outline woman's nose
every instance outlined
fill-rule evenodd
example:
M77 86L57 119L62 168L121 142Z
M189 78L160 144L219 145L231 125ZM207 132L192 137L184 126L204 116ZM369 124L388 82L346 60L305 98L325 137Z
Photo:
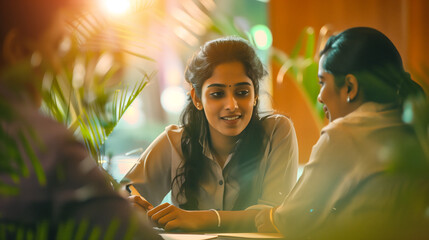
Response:
M323 101L321 97L321 94L320 91L317 97L317 100L318 102L323 104Z
M229 110L234 110L238 108L238 105L236 100L234 96L230 95L228 96L227 96L226 100L226 104L225 108Z

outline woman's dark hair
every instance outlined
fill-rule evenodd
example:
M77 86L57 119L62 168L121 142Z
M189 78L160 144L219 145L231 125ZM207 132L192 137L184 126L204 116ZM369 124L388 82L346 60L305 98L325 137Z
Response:
M185 74L186 81L192 85L198 98L201 98L203 84L212 74L216 66L223 63L238 61L242 63L245 69L247 75L251 80L254 86L255 92L255 96L258 96L259 88L259 83L267 73L254 50L247 41L237 37L226 37L207 42L201 48L189 61ZM173 180L173 184L177 184L180 186L178 195L181 194L186 197L186 202L179 207L186 209L198 209L198 202L197 198L199 191L199 184L203 179L206 166L205 156L203 154L203 149L201 144L205 141L210 142L209 126L204 111L197 110L189 97L188 103L183 112L181 118L181 123L184 129L183 135L181 141L184 161L178 170L178 174ZM256 202L256 194L252 187L253 175L258 167L262 152L264 130L258 112L258 100L253 109L253 113L250 121L248 125L240 135L240 140L236 147L233 155L231 161L238 161L238 165L240 170L240 176L237 176L240 186L240 193L233 209L242 209Z
M415 82L411 79L410 75L404 69L402 60L398 51L392 42L382 33L375 29L366 27L357 27L348 29L335 36L330 37L324 49L321 51L320 56L325 55L325 60L322 66L324 70L334 75L336 86L341 88L344 84L346 74L354 74L358 80L360 92L364 95L364 101L371 101L381 103L393 103L402 104L408 96L418 94L424 94L422 88Z

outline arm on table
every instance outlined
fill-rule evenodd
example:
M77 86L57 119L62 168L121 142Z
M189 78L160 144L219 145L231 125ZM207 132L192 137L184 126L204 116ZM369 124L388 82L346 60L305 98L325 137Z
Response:
M148 216L161 227L168 231L174 230L189 231L224 231L247 232L256 231L254 223L255 216L260 211L258 210L228 211L219 211L220 221L220 227L218 227L219 221L217 214L212 210L189 211L181 209L171 204L165 203L154 208L148 211Z

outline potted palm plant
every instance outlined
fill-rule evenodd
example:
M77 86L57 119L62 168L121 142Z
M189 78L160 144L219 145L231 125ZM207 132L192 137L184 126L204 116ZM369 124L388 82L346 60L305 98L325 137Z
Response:
M155 73L139 69L142 76L138 81L124 81L122 77L127 66L125 55L130 54L149 61L154 61L151 57L129 49L129 30L98 12L85 14L69 24L72 31L71 36L62 42L62 69L55 75L52 71L46 70L42 91L44 111L58 121L63 123L82 140L95 160L100 163L103 157L101 149L104 142L122 117L128 108L138 96ZM134 10L136 15L149 6L142 5Z

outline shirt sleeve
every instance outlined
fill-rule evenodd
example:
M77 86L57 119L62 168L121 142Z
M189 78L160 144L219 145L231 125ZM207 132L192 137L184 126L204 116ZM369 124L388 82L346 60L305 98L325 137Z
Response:
M135 165L126 175L122 181L133 185L142 196L154 206L159 204L171 189L171 181L172 155L173 147L170 141L167 130L166 130L154 140L141 156Z
M309 234L318 227L329 214L336 210L334 205L339 196L350 188L346 185L351 183L350 179L346 179L352 169L353 164L350 164L350 158L357 155L351 138L341 131L335 131L323 132L319 140L313 148L309 163L305 167L302 175L293 189L276 211L274 215L274 220L276 225L287 238L300 238Z
M268 153L265 154L266 158L262 160L261 172L262 176L261 181L261 193L258 199L258 204L250 207L247 209L260 209L269 207L278 206L283 201L294 185L297 177L298 159L298 147L296 134L292 122L287 118L277 114L276 117L266 120L275 122L268 123L269 125L273 125L267 149Z

